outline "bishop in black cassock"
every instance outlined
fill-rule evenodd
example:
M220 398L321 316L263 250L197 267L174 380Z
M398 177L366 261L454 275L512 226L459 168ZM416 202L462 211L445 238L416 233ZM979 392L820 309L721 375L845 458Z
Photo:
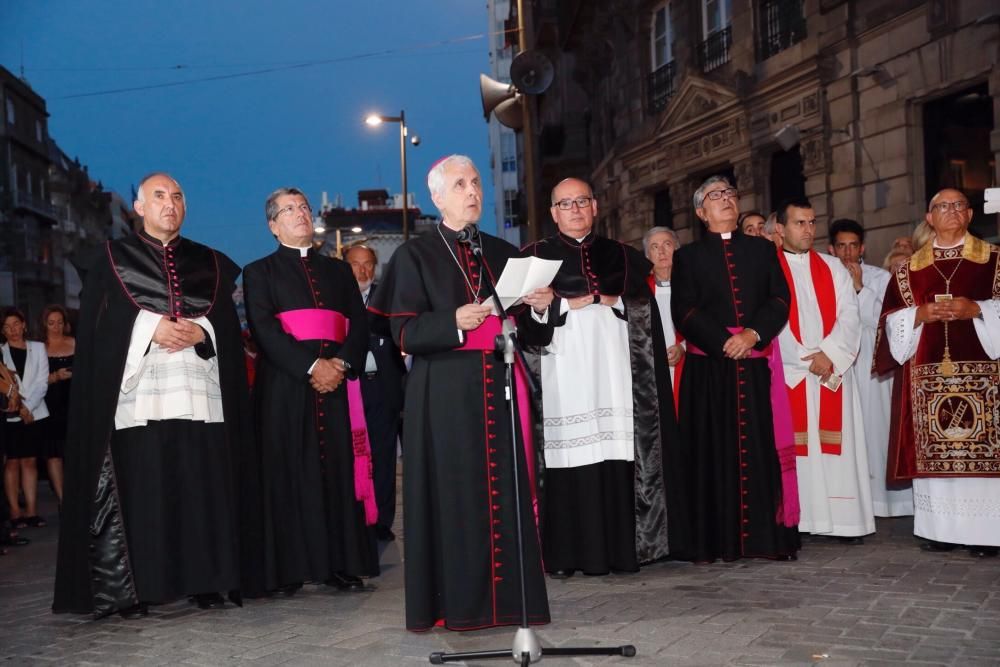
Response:
M249 327L259 350L254 393L263 482L265 589L292 592L304 582L327 583L343 590L362 590L361 576L376 576L379 571L373 528L375 517L366 513L366 492L369 507L374 507L369 453L361 450L364 432L356 433L349 414L348 382L364 364L368 333L365 310L350 268L345 262L318 254L312 247L312 215L307 201L299 190L286 187L270 195L266 209L271 229L281 244L274 253L245 267L244 292ZM331 383L325 379L331 365L335 367Z
M200 606L221 606L223 590L236 600L239 589L254 590L260 571L252 549L244 549L241 569L240 533L255 541L257 510L253 493L257 476L239 323L232 297L239 268L223 254L179 236L185 210L181 187L167 174L153 174L142 181L136 211L143 216L143 229L135 235L107 243L85 266L65 462L65 494L62 508L53 610L57 612L145 614L146 606L194 594Z
M444 216L441 225L405 244L395 252L369 308L390 318L393 337L404 352L413 356L404 402L404 507L406 628L417 632L440 625L457 631L520 623L515 504L519 504L524 527L524 567L528 622L534 624L550 621L531 492L533 476L529 471L530 429L524 429L525 411L518 409L519 427L512 431L504 389L504 363L493 351L493 338L500 330L499 318L489 315L487 278L498 279L508 259L519 255L516 247L486 234L480 234L481 259L458 240L458 232L480 218L482 197L478 171L467 157L453 155L437 164L428 176L433 201ZM521 338L543 344L552 330L524 310L516 317ZM551 299L550 290L546 297L530 296L525 303L544 311ZM520 495L514 493L513 472L517 465ZM512 453L511 438L515 438L517 456Z

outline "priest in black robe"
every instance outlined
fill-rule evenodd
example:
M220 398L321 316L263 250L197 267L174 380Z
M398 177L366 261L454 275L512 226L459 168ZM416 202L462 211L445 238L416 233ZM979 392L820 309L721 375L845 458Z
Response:
M53 611L78 613L144 615L148 606L191 595L201 607L223 606L222 591L238 602L241 585L240 532L252 537L258 510L252 495L256 475L240 327L232 296L239 269L227 256L178 235L185 215L184 194L175 179L158 172L142 180L134 210L143 218L143 228L135 235L107 243L85 267L65 462L65 494L61 515ZM248 550L242 568L243 588L254 589L259 569Z
M540 350L545 442L545 499L542 524L545 566L554 577L566 578L578 570L590 575L637 571L640 565L669 555L668 523L662 452L664 439L676 439L675 415L663 332L658 311L645 282L653 265L637 249L599 235L592 230L598 207L588 183L569 177L553 188L551 212L559 233L529 246L525 251L541 258L563 262L552 284L557 297L553 311L558 313L552 343Z
M794 452L783 448L779 461L772 412L772 374L769 364L772 341L787 322L790 296L772 243L736 232L739 193L724 177L716 176L707 179L693 197L697 216L707 224L703 238L679 249L674 258L671 307L674 323L687 342L687 353L680 383L679 419L682 450L673 453L674 464L688 471L684 505L675 509L688 515L691 533L688 542L671 544L672 556L698 562L729 561L745 557L791 558L799 549L797 493L783 486L783 479L795 483Z
M519 505L523 522L525 586L529 624L548 623L549 613L531 492L534 476L526 462L532 460L530 427L524 428L528 410L518 409L519 428L512 429L504 390L505 366L493 350L493 338L500 330L499 318L490 314L487 279L498 279L509 258L519 256L516 247L484 233L478 235L482 259L458 239L460 232L480 219L482 203L481 177L469 158L455 155L438 162L427 175L431 198L444 217L439 226L401 246L392 258L369 308L390 318L393 338L404 352L413 356L404 402L404 514L406 628L417 632L440 625L453 630L470 630L521 622L515 511ZM517 318L520 338L542 344L552 332L546 322L552 293L548 288L529 293ZM513 476L516 464L520 495L515 495ZM527 399L521 386L518 396Z
M245 267L244 295L249 326L259 351L254 390L257 431L260 442L264 506L266 590L293 593L304 583L326 583L340 590L362 591L364 578L379 574L373 525L377 516L371 478L370 453L359 394L351 404L348 396L358 369L363 369L368 337L366 312L349 265L341 260L321 255L313 249L312 209L303 193L295 188L278 188L264 204L268 225L280 244L275 252Z

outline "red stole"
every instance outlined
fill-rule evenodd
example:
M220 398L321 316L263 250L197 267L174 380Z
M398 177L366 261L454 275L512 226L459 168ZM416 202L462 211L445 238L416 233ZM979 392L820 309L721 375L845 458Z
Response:
M350 380L345 378L347 391L354 464L355 499L363 503L367 526L375 525L378 514L373 481L371 450L364 410L360 383L358 379ZM281 312L276 315L284 331L298 340L330 340L341 343L345 340L351 323L342 313L327 309L300 309Z
M673 384L673 390L675 413L675 417L679 410L679 392L680 382L686 355L682 355L674 369ZM656 283L655 277L652 273L647 276L647 284L655 299ZM684 338L675 327L675 345L679 345L683 342ZM666 343L668 347L672 344Z
M821 452L827 454L840 455L842 447L842 396L837 392L820 385L819 429ZM836 295L832 272L827 264L814 250L809 250L810 269L814 291L818 302L825 337L833 330L837 309ZM806 382L802 381L797 386L787 389L791 406L797 456L808 456L808 411L806 389ZM784 251L778 249L778 258L790 290L789 327L796 341L802 345L797 299L794 281Z

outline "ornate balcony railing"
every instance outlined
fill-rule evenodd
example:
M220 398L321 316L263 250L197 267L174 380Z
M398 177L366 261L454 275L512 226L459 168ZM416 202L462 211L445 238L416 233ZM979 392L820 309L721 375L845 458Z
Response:
M675 93L675 64L672 60L649 73L647 81L647 108L649 114L656 114L665 108L669 99Z
M728 62L730 58L729 48L732 44L732 34L730 26L709 35L699 46L699 57L702 70L707 73Z
M758 61L764 60L788 48L806 37L806 23L803 10L803 0L763 0L759 5L759 21L760 29L758 37L757 52Z

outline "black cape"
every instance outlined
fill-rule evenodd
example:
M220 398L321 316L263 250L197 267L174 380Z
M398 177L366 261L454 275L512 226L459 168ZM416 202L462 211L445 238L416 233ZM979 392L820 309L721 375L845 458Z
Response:
M449 629L465 630L520 623L520 598L517 574L514 502L519 503L524 523L525 582L529 623L548 623L549 612L520 429L515 430L520 497L514 494L509 412L504 397L504 365L492 351L462 350L455 317L456 308L473 301L482 267L465 246L457 243L456 233L443 225L403 245L392 257L369 309L389 317L393 336L403 351L414 356L405 393L403 440L405 444L404 474L406 626L411 630L427 630L440 623ZM483 253L490 275L498 279L508 259L518 255L517 249L500 239L481 233ZM527 311L518 315L520 337L542 344L551 338L551 326L534 322Z
M105 614L168 594L175 596L254 586L261 566L247 546L257 538L256 470L240 324L231 298L240 269L223 254L180 237L168 244L172 266L165 260L166 248L143 233L109 243L81 263L84 273L65 458L65 490L61 516L53 611ZM203 356L217 355L225 421L222 425L170 420L115 432L114 423L121 378L134 322L141 309L168 316L207 317L215 331L216 343ZM150 443L162 441L179 426L188 435L171 457L187 466L150 475L167 487L161 495L142 488L147 472L169 454L142 441L141 433L148 429ZM196 500L213 511L183 511L193 500L188 496L175 506L166 498L173 490L199 484L209 478L213 484ZM136 586L136 568L170 582L155 594ZM112 457L112 441L120 436L139 443L125 462ZM155 526L134 526L129 535L129 517L159 515L163 521ZM150 555L149 539L166 541L164 551ZM237 544L240 532L246 539Z
M776 337L787 321L790 296L772 242L736 233L726 240L719 234L707 233L705 238L678 249L673 262L671 305L674 324L689 344L680 385L679 421L681 433L678 447L669 449L668 456L687 473L682 505L671 514L683 513L690 521L690 539L670 545L673 557L697 561L732 560L744 557L780 557L793 555L800 546L797 528L785 528L776 518L782 505L781 473L775 446L770 397L771 377L767 358L751 358L736 362L723 356L722 347L731 335L727 327L745 327L755 329L761 338L755 349L762 350ZM707 354L693 353L694 346Z
M373 531L365 525L364 506L355 498L354 451L349 418L346 381L331 393L319 394L309 385L309 369L317 359L339 357L351 365L353 375L364 366L368 335L366 313L349 264L309 250L304 259L297 248L279 246L276 252L246 266L244 274L244 296L249 327L260 352L253 394L263 476L265 584L267 591L305 582L325 582L334 572L371 577L380 573ZM345 341L298 340L284 331L276 315L298 309L335 310L351 322Z
M625 304L625 313L613 312L629 322L629 349L632 374L635 445L635 464L616 461L570 469L546 471L547 488L545 517L552 527L545 526L546 566L550 569L579 569L597 574L611 569L634 570L639 563L648 563L669 555L666 485L664 479L663 443L677 438L672 390L659 311L645 282L652 265L637 249L591 232L581 242L560 233L529 246L524 251L539 257L564 262L552 284L559 299L594 294L620 296ZM591 533L597 516L606 516L604 529ZM576 517L577 526L571 534L561 529L570 527L569 517ZM584 477L569 480L557 491L559 476ZM602 488L606 496L602 502L594 488ZM565 324L566 315L561 316L556 325ZM581 539L604 544L580 544ZM558 300L552 310L558 313ZM596 467L611 468L597 472Z

